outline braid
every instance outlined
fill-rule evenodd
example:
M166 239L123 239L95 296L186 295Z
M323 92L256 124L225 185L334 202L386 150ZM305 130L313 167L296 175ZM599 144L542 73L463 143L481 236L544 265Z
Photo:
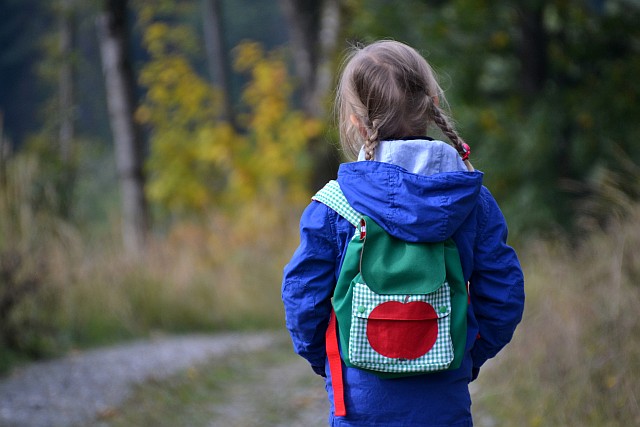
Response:
M433 115L433 119L436 124L452 143L461 156L465 156L466 150L464 146L465 142L457 133L453 128L447 118L442 112L438 106L434 105L432 109Z
M375 156L375 150L379 143L379 131L380 121L377 119L371 123L370 132L365 140L365 160L373 160Z
M453 128L446 116L435 103L432 104L433 120L440 129L449 139L453 143L454 147L462 158L468 170L472 172L475 170L468 159L470 152L469 146L465 142L457 133Z

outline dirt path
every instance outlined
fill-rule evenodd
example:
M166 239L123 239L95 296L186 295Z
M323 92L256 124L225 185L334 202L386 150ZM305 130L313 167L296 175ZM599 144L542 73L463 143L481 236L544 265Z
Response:
M288 337L283 333L262 332L158 338L74 354L61 359L29 365L0 380L0 427L52 427L89 426L96 427L140 425L169 426L180 424L213 427L325 427L328 414L328 403L321 379L312 373L305 361L292 353ZM215 390L205 389L204 407L190 406L170 387L188 371L213 372ZM149 400L155 401L154 388L165 394L172 393L168 401L158 401L153 409L142 411L142 418L132 418L127 414ZM477 410L474 416L477 427L492 427L496 425L493 418ZM479 393L474 382L471 387L472 395Z
M100 415L117 407L129 397L134 385L153 380L161 380L193 366L231 355L260 351L282 343L285 338L283 334L269 333L227 334L211 336L168 337L126 344L119 346L79 353L57 360L34 364L15 371L8 377L0 380L0 426L56 427L92 424Z
M288 346L276 349L268 355L263 354L253 358L243 358L243 367L232 368L233 380L226 382L224 396L218 395L220 399L210 406L212 415L205 426L212 427L327 427L329 405L323 379L313 373L306 361L294 354Z

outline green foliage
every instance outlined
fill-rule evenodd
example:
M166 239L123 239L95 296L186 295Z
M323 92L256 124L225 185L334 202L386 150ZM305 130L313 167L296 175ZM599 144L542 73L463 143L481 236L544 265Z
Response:
M183 331L272 326L281 322L278 288L282 266L291 252L294 229L289 226L297 216L306 191L309 160L306 153L307 140L320 132L321 125L291 108L292 87L282 51L264 52L258 43L245 43L235 49L237 69L249 83L244 87L239 130L219 120L219 92L195 72L202 45L195 33L198 2L137 1L138 23L148 54L139 78L147 91L136 117L148 127L151 142L148 170L151 179L148 189L157 209L167 215L169 226L151 240L146 257L132 262L119 251L117 184L112 156L92 140L78 139L70 164L61 161L55 136L56 114L48 103L46 127L32 131L30 142L0 167L0 309L3 321L0 325L0 371L17 356L38 357L52 355L74 346L94 345L151 333L156 330ZM53 53L41 70L40 77L54 78L57 59ZM72 188L65 186L70 171L78 184Z
M354 36L365 40L389 37L407 42L422 51L439 72L462 135L473 147L472 161L486 173L485 181L505 209L513 230L519 234L573 224L576 217L572 207L576 194L566 192L566 180L583 181L603 167L617 171L620 165L614 155L615 147L619 147L636 162L640 161L640 150L634 138L640 130L638 124L640 85L635 77L640 72L639 37L640 8L637 3L619 1L595 2L550 0L515 4L504 1L480 2L465 0L446 2L408 1L398 8L383 0L360 0L352 29ZM541 33L533 40L525 38L525 19L540 24ZM533 64L525 63L526 57L533 59Z

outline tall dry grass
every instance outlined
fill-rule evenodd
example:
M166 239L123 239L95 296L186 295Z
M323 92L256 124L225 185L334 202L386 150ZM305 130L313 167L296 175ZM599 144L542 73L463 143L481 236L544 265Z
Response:
M527 297L525 315L513 341L481 374L477 384L476 409L482 426L612 426L640 425L640 384L637 379L640 367L640 315L640 205L617 191L607 191L606 186L602 189L609 202L604 205L618 213L601 226L601 221L586 221L590 228L582 233L577 242L571 242L560 235L553 241L530 242L522 248L521 257L525 272ZM612 200L614 194L620 201Z
M0 370L13 362L12 355L47 356L72 348L165 332L212 331L217 329L283 326L280 293L281 270L297 244L297 223L300 210L274 201L252 201L251 207L234 216L212 213L203 221L174 223L168 232L152 236L146 255L130 259L121 250L117 221L111 221L108 232L95 239L47 210L46 198L56 196L45 185L38 185L38 160L26 157L12 161L11 168L3 169L0 192ZM601 426L640 425L640 388L636 379L640 368L640 318L637 314L640 298L640 204L609 187L618 183L608 178L585 209L596 212L577 242L560 234L553 240L528 241L519 250L525 271L527 295L525 317L513 341L498 358L483 369L477 384L474 408L479 426ZM639 178L640 174L625 176L626 183ZM607 209L617 213L605 221Z
M25 155L12 158L0 182L0 326L0 371L7 368L18 357L34 358L58 354L71 348L102 344L156 333L206 331L228 329L281 327L283 319L280 297L281 272L296 243L298 208L269 210L256 201L239 215L212 213L204 220L175 223L167 232L153 234L144 255L133 258L122 252L118 223L114 220L98 235L84 232L49 209L41 196L52 192L40 185L38 158Z
M257 239L245 245L223 237L200 225L182 225L167 236L153 238L144 257L132 259L123 255L117 242L100 247L91 247L60 265L59 277L70 276L63 304L60 309L63 327L73 334L74 340L93 342L120 336L139 336L155 331L186 331L257 327L274 327L281 322L279 288L284 255L289 249L280 242L261 242Z

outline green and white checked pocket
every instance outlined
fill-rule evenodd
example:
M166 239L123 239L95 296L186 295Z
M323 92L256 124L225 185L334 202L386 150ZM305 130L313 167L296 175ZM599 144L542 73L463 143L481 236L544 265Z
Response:
M364 283L357 281L353 284L352 318L349 341L349 360L355 366L380 372L405 373L433 372L447 369L453 360L454 354L450 332L451 310L450 289L447 281L433 293L422 295L384 295L375 293Z

